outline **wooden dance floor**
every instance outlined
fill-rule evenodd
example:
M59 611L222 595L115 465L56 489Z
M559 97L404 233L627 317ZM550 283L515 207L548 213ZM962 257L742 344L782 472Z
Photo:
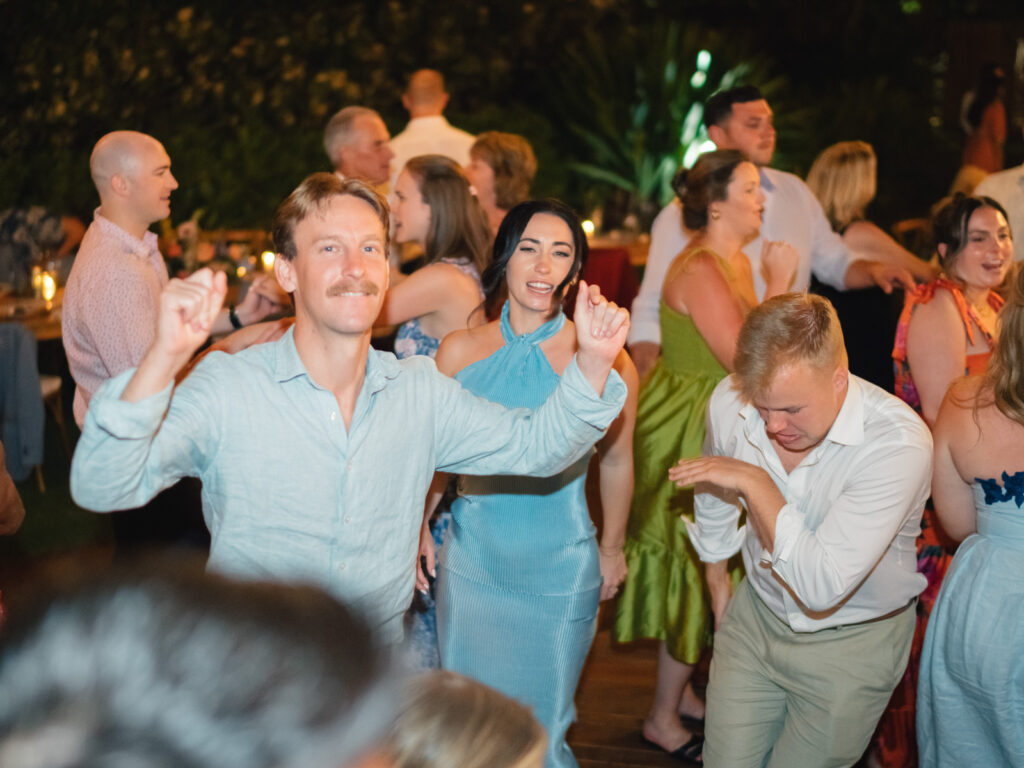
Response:
M681 768L685 763L642 741L640 733L641 723L649 708L654 688L657 652L657 642L647 641L618 646L612 643L610 627L614 617L613 606L602 605L599 630L585 667L576 697L577 722L569 731L568 740L581 768L624 768L636 766Z

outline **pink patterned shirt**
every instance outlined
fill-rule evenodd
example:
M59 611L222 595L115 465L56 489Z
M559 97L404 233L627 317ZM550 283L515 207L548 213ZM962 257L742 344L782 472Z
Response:
M77 385L74 401L74 413L77 424L82 426L91 396L106 380L138 364L154 338L159 297L168 280L167 269L158 248L156 235L148 231L140 241L103 216L97 208L75 259L65 290L62 313L63 341L71 372Z

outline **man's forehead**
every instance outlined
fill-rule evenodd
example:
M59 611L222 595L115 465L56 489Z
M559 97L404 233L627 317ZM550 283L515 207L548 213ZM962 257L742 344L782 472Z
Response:
M149 139L140 149L138 156L140 161L148 167L155 168L171 165L171 161L168 154L162 144L154 139Z
M380 117L370 114L363 114L356 117L353 126L359 137L365 140L374 141L382 138L387 141L388 136L386 127Z
M333 236L342 236L355 237L361 241L374 237L383 239L383 225L377 213L369 203L352 195L335 195L323 204L314 209L308 216L298 223L297 228L302 227L313 238Z
M739 102L734 104L732 110L732 116L741 120L753 117L761 117L770 116L773 114L766 100L761 99L748 102Z

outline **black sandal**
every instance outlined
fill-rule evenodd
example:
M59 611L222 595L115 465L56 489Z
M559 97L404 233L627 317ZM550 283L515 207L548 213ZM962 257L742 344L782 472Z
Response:
M693 765L702 765L702 751L705 738L701 735L693 735L690 740L675 750L670 752L666 750L656 743L642 736L643 741L665 752L675 758Z

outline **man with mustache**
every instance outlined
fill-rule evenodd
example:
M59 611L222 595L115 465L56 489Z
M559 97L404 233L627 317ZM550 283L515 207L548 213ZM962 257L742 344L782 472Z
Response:
M223 277L203 271L184 281L172 281L163 295L156 339L138 368L113 379L96 394L72 465L71 492L81 507L104 511L137 504L179 477L197 475L203 480L204 514L212 536L210 567L246 577L313 582L371 615L380 626L382 641L393 644L402 638L402 616L411 601L424 501L435 470L469 474L550 475L562 470L589 449L622 408L626 388L611 367L628 329L628 313L603 299L595 287L581 286L575 312L579 351L554 394L535 412L509 410L470 395L423 356L401 360L370 348L371 331L388 287L388 210L383 198L362 182L322 173L310 176L278 207L273 226L278 281L295 298L296 325L275 342L255 345L234 355L210 353L172 393L174 374L205 337L224 297Z

